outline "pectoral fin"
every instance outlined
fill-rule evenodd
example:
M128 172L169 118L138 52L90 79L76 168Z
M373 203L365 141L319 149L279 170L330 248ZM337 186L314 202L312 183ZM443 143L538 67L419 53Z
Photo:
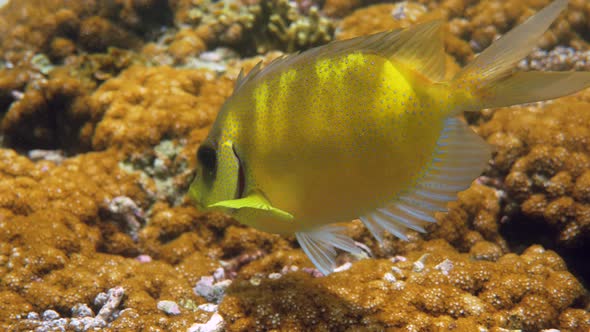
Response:
M240 209L251 209L258 210L258 212L264 211L264 214L268 214L273 217L277 219L288 221L291 221L295 218L289 213L274 207L270 203L262 194L255 192L245 197L238 199L221 201L213 204L209 205L209 208L213 208Z

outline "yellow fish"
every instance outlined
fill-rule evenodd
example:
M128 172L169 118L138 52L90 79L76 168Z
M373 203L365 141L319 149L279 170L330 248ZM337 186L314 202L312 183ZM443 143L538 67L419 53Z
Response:
M573 93L590 85L590 72L568 72L556 73L529 72L513 73L515 65L532 50L536 42L567 4L567 0L557 0L495 42L450 81L443 81L445 59L440 22L429 22L410 28L335 42L298 54L277 59L262 70L258 64L247 76L240 75L233 94L223 106L207 138L197 150L198 169L188 194L201 209L221 209L240 222L266 232L295 235L304 251L323 274L331 273L335 266L336 248L356 254L362 251L333 224L359 218L380 242L387 231L405 240L406 227L423 232L424 222L434 222L433 213L442 210L480 174L490 157L490 147L458 118L463 112L551 99Z

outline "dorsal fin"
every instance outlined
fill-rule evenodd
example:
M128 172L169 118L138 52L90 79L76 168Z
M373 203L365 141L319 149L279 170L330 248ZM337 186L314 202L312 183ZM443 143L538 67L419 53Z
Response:
M245 76L243 68L240 72L236 81L234 89L234 93L247 83L254 80L258 77L264 76L267 72L279 69L280 68L288 68L285 64L290 62L292 60L296 59L299 53L291 53L293 54L283 55L278 57L270 62L267 66L263 67L262 66L263 61L259 61Z
M434 81L442 81L445 75L445 70L446 54L445 54L441 27L442 21L436 20L417 25L398 33L385 50L385 54L407 67L425 76Z
M441 81L445 74L445 55L442 37L441 22L437 20L420 24L404 30L395 30L377 33L372 35L358 37L340 41L335 41L328 44L310 49L301 53L296 53L279 57L263 68L259 62L246 76L241 71L235 86L234 94L246 85L270 74L278 74L296 64L313 62L321 58L330 58L344 54L357 52L379 54L385 57L393 59L407 67L426 76L433 81Z

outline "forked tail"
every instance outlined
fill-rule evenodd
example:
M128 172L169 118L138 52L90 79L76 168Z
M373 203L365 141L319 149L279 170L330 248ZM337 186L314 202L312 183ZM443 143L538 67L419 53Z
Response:
M552 99L571 94L590 86L590 72L514 72L515 67L520 60L530 53L542 35L568 4L568 0L556 0L549 5L496 41L479 55L475 60L458 73L452 84L459 89L464 89L470 100L474 100L479 108L487 108L508 106Z

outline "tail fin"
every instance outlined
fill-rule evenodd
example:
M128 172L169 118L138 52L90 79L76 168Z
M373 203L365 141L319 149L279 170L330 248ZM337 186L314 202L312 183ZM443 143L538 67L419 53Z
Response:
M575 93L590 86L590 72L520 72L509 76L502 80L495 83L488 87L488 91L490 98L483 98L482 102L485 108L501 107L553 99Z
M475 60L458 73L454 80L455 86L470 86L475 90L470 93L480 100L478 104L486 108L507 106L556 98L574 93L590 85L590 72L527 72L513 73L514 68L519 61L532 51L539 39L568 4L568 0L555 0L549 5L496 41L479 55Z

